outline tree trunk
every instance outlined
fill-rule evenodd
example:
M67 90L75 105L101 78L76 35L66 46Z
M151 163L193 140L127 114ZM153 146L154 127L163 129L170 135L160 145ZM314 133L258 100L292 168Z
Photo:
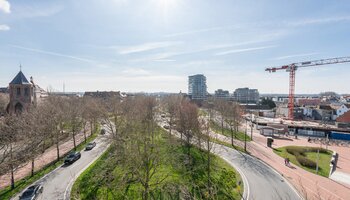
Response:
M90 136L93 135L93 123L91 119L90 124Z
M210 198L211 196L211 190L210 175L210 142L209 135L208 133L207 146L207 155L208 159L207 157L208 161L207 163L208 177L208 184L207 182L208 186L207 184L209 195Z
M231 141L232 147L234 144L233 136L234 138L234 132L232 126L230 126L231 134Z
M34 155L31 161L31 177L35 176L34 175L34 164L35 160Z
M84 136L84 143L88 142L87 141L86 130L86 123L83 123L84 128L83 126Z
M75 136L75 132L74 130L72 134L73 138L74 149L76 152L76 143Z
M221 121L221 134L224 135L224 120L222 116Z
M10 160L11 176L11 189L13 190L15 188L14 173L13 159L12 144L11 142L10 147Z

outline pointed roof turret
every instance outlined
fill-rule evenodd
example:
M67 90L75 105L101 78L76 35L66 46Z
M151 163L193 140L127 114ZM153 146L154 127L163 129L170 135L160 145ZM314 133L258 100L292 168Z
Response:
M25 76L22 72L23 71L19 71L19 72L16 76L10 83L11 84L30 84L28 80L27 80Z

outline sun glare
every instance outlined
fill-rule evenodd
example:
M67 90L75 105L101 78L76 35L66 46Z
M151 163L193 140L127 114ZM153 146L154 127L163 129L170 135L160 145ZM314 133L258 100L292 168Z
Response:
M169 14L170 12L174 10L178 7L181 0L152 0L153 3L158 11L162 13L165 16Z

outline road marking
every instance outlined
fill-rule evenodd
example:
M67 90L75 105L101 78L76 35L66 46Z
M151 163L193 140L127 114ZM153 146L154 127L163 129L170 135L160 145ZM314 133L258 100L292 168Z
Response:
M107 150L110 145L111 144L108 144L103 151L102 151L90 162L81 170L73 177L67 186L64 193L64 197L63 199L65 200L70 199L70 190L73 188L71 188L73 184L80 174L82 173L94 162ZM104 147L104 145L101 145L101 147Z

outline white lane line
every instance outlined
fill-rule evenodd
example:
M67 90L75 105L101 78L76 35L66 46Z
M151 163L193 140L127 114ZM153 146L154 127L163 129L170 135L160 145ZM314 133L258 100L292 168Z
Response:
M74 182L78 177L81 173L82 173L94 162L107 150L110 145L111 144L108 144L103 151L102 151L90 162L81 170L73 177L67 186L64 193L64 200L70 199L70 191Z

